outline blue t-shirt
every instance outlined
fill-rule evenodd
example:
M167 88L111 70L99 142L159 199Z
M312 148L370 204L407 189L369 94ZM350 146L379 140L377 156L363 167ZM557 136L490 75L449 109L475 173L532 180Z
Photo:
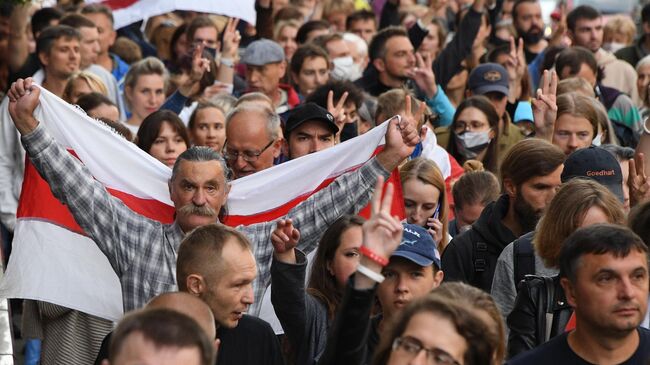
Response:
M578 365L594 365L579 357L570 347L567 340L568 332L549 340L550 341L534 349L519 355L514 358L507 363L509 365L529 365L546 364L561 365L565 364ZM639 327L638 330L640 338L639 345L633 355L628 359L619 365L647 365L650 358L650 330Z

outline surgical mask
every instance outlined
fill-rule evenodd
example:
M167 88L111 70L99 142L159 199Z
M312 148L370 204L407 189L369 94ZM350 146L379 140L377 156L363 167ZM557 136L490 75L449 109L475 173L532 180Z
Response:
M608 51L614 53L623 48L627 46L626 45L622 43L616 42L609 42L603 44L603 48Z
M354 81L360 78L362 74L360 67L354 63L352 56L348 56L344 57L339 57L332 60L334 67L332 71L331 75L334 79L342 81Z
M598 133L592 141L592 145L595 146L601 146L602 142L602 134L600 133Z
M467 159L473 159L477 157L479 153L485 149L489 144L491 140L489 136L490 130L482 132L473 132L469 131L459 134L455 134L456 144L457 149L460 154Z

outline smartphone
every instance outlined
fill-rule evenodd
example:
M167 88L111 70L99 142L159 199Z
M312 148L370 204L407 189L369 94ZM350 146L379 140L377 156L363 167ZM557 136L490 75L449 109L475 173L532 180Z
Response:
M440 218L439 217L440 209L441 205L438 203L434 212L431 218L436 219ZM432 228L428 225L428 218L427 221L425 223L424 228L428 229Z

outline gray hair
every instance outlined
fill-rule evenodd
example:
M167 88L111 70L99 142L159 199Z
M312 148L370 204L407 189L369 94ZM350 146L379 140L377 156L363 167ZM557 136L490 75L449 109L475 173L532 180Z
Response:
M171 181L174 180L178 172L181 161L199 162L216 161L220 163L224 176L224 180L229 183L230 179L231 173L227 165L225 160L221 154L206 146L194 146L189 148L178 156L172 169Z
M281 133L281 123L279 115L269 108L263 105L251 103L244 103L237 106L229 112L226 118L226 125L230 123L231 119L241 112L252 112L262 116L266 121L266 130L270 138L274 140L279 138Z
M645 66L650 64L650 55L648 55L639 60L635 68L637 72L638 72L641 67Z
M365 40L357 35L357 34L346 32L347 33L343 33L343 39L346 41L352 42L355 46L359 55L362 57L364 57L368 56L368 45Z

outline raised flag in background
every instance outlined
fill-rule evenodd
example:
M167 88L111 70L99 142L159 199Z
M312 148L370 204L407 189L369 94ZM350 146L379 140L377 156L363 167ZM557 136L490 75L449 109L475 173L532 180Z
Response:
M120 283L108 261L92 240L85 236L66 208L53 197L47 184L28 162L19 206L12 253L8 267L0 286L0 297L23 298L47 301L112 320L120 319L123 313ZM66 103L45 89L41 89L40 105L35 112L36 118L47 127L48 131L58 142L81 160L97 180L132 209L150 218L171 223L174 211L167 185L171 170L133 144L125 140L107 127L87 117L83 111ZM281 217L292 207L326 185L341 174L357 168L373 156L382 145L387 123L383 123L364 135L326 150L287 162L233 182L228 201L229 216L226 220L227 225L249 224ZM397 190L394 214L404 217L399 178L394 172L393 177ZM0 111L0 117L9 118L6 101Z
M224 0L86 0L86 3L103 3L113 10L115 30L141 20L176 10L183 10L217 14L238 18L254 25L256 23L255 0L238 0L234 1Z

